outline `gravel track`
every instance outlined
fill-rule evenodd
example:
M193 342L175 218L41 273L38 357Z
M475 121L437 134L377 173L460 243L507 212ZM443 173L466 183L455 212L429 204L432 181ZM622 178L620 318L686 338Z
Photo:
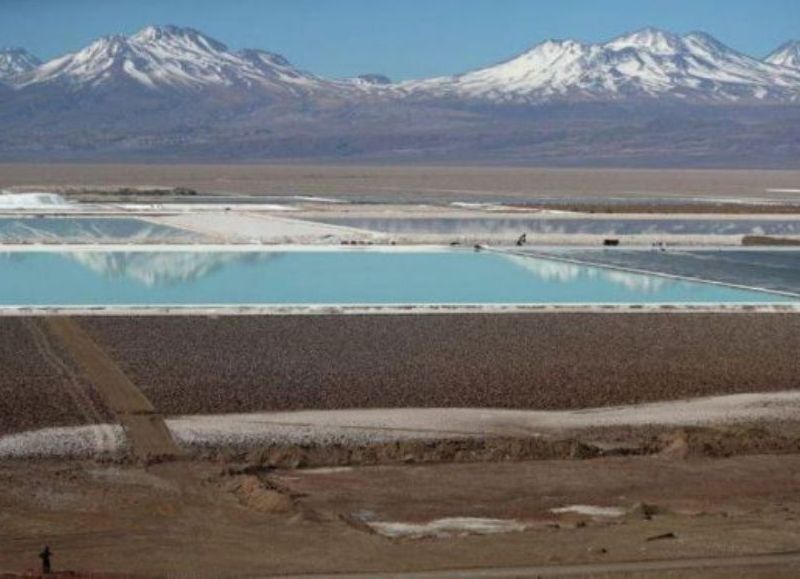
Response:
M800 388L800 360L795 349L800 340L800 316L789 314L595 314L546 313L510 315L446 315L203 317L84 317L79 323L95 338L162 413L172 415L257 412L308 409L474 407L561 410L629 404L738 393L791 391Z
M94 386L97 393L112 410L119 421L124 427L135 457L146 460L156 457L179 456L180 450L175 444L160 415L155 412L152 404L108 356L85 332L73 319L66 317L48 317L44 322L49 332L59 340ZM107 445L104 450L113 448L113 445Z

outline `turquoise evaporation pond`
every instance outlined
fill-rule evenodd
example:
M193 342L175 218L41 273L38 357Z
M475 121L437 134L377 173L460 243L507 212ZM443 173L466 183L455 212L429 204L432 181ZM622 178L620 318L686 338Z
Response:
M560 261L463 250L395 251L340 249L329 251L63 251L17 251L0 253L0 306L240 305L317 304L467 304L761 303L788 302L790 298L770 293L566 263Z

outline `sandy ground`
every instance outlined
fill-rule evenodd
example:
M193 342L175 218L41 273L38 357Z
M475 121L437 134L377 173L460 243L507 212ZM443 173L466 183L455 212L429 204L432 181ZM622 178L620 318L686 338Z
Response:
M800 506L796 493L800 464L795 457L752 456L710 461L627 458L486 465L449 465L296 471L244 472L233 465L178 463L139 468L88 463L0 464L0 570L20 572L35 566L43 541L53 550L55 569L75 569L176 577L258 577L295 573L366 572L494 568L575 563L606 564L618 561L660 561L701 557L725 557L800 551ZM743 576L788 576L797 563L749 569ZM389 539L378 530L431 529L426 533ZM612 509L622 516L597 516L598 509ZM710 569L697 576L732 576ZM553 512L579 504L581 512ZM506 532L484 534L487 528Z
M539 196L606 198L611 196L672 198L701 197L744 199L752 198L797 199L800 195L800 172L778 171L619 170L541 169L478 167L346 166L296 165L154 165L0 164L0 188L16 187L47 188L55 186L120 187L141 186L186 187L209 193L240 193L274 195L344 196L377 200L411 201L423 199L445 199L475 201L518 200Z

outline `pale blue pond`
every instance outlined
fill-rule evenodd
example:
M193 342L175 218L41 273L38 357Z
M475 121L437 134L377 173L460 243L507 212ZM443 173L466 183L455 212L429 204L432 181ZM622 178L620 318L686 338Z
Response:
M790 298L770 293L573 264L552 260L464 250L404 251L344 250L327 251L21 251L0 253L0 306L228 305L333 304L536 304L756 303L787 302Z

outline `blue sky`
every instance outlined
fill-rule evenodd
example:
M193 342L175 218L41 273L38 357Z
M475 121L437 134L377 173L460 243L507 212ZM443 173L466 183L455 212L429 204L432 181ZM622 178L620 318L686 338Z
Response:
M114 33L132 33L150 23L192 26L235 48L253 47L280 52L300 67L326 76L346 76L377 71L401 79L456 73L504 60L547 38L574 38L586 41L604 41L626 31L651 25L683 33L695 30L707 31L736 49L761 57L788 39L800 38L800 0L0 0L0 46L23 46L45 59L78 49L100 35Z

